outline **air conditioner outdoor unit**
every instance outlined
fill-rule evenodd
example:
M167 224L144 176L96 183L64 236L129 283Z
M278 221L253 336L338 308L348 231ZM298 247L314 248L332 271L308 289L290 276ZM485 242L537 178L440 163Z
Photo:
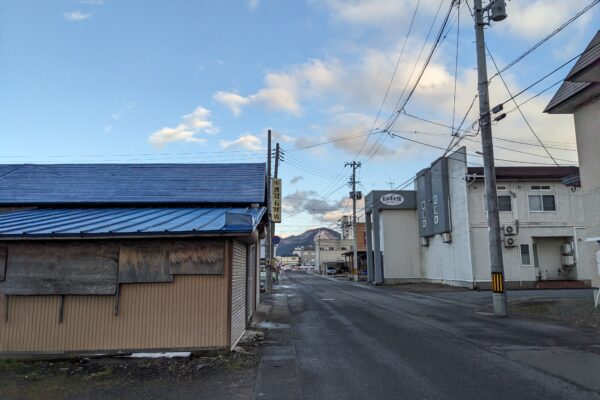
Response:
M450 243L452 240L451 233L449 232L444 232L446 233L442 233L442 239L443 243Z
M515 247L517 246L517 242L515 238L511 237L507 237L506 239L505 237L504 243L505 247Z
M429 241L428 237L420 237L420 245L423 246L429 246Z
M517 233L516 225L514 224L507 224L503 226L503 229L504 235L508 236L512 235L516 235Z
M570 255L563 255L562 258L562 265L565 266L571 266L575 265L575 261L574 256Z

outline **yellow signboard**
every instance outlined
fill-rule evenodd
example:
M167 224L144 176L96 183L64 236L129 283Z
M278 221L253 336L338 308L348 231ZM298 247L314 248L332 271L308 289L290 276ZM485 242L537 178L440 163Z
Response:
M281 205L282 193L281 189L282 181L281 179L271 179L271 222L281 223Z

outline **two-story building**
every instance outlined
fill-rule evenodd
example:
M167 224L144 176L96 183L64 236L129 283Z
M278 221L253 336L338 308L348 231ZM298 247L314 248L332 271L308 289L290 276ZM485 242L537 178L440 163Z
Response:
M468 167L465 147L447 156L439 159L417 174L414 194L402 191L403 202L383 207L377 195L377 207L371 205L373 201L368 201L368 230L371 234L374 252L373 265L374 275L369 279L376 283L391 283L423 280L473 288L489 288L491 279L488 244L488 234L483 169L478 167ZM591 275L584 256L586 245L585 217L582 212L584 196L578 184L578 167L556 167L518 166L520 167L496 167L497 185L502 233L505 278L508 288L548 287L581 287L590 285ZM393 242L395 237L398 243L391 251L403 248L404 255L386 256L388 245L381 246L377 243ZM394 216L403 223L386 222L386 215ZM382 260L378 262L377 251L381 251ZM376 213L375 208L388 208ZM409 201L413 195L417 202Z
M299 257L301 265L310 266L315 266L316 260L316 252L314 247L306 247L302 246L294 249L293 253Z
M325 273L327 267L331 267L337 270L346 270L348 267L346 263L345 252L353 250L353 239L326 239L316 235L315 240L315 261L320 273Z

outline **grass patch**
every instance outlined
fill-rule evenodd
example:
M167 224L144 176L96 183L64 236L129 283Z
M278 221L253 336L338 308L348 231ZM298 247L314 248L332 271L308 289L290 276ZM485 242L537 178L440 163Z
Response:
M4 359L0 359L0 370L12 370L22 368L24 365L23 361L18 360Z
M105 368L99 371L93 373L85 377L84 379L92 379L106 377L111 376L113 373L113 369L110 367L105 367Z

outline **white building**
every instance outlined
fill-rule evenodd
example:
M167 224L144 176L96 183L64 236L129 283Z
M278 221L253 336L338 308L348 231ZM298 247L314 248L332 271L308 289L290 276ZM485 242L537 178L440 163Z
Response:
M386 219L386 212L381 214L375 232L379 231L385 246L383 250L383 283L422 280L467 287L490 288L491 277L488 244L487 214L485 210L483 176L482 168L468 168L465 147L446 157L436 160L431 167L419 172L416 181L416 209L397 210L394 219ZM582 212L584 195L579 187L567 185L562 181L577 182L578 167L497 167L496 171L502 233L505 278L508 288L549 287L589 287L591 275L585 254L586 244L585 218ZM419 249L417 257L411 249L416 243ZM410 213L414 213L414 224L410 224ZM382 283L375 275L373 282ZM394 255L400 249L400 254Z
M596 304L600 303L600 155L600 85L600 30L595 36L569 73L563 83L544 111L551 114L573 114L574 118L582 189L585 197L585 220L590 243L585 257L589 264Z
M315 237L315 265L318 266L320 272L323 272L327 266L331 266L335 268L340 268L345 265L345 258L344 253L353 249L353 240L343 239L324 239L319 236Z

